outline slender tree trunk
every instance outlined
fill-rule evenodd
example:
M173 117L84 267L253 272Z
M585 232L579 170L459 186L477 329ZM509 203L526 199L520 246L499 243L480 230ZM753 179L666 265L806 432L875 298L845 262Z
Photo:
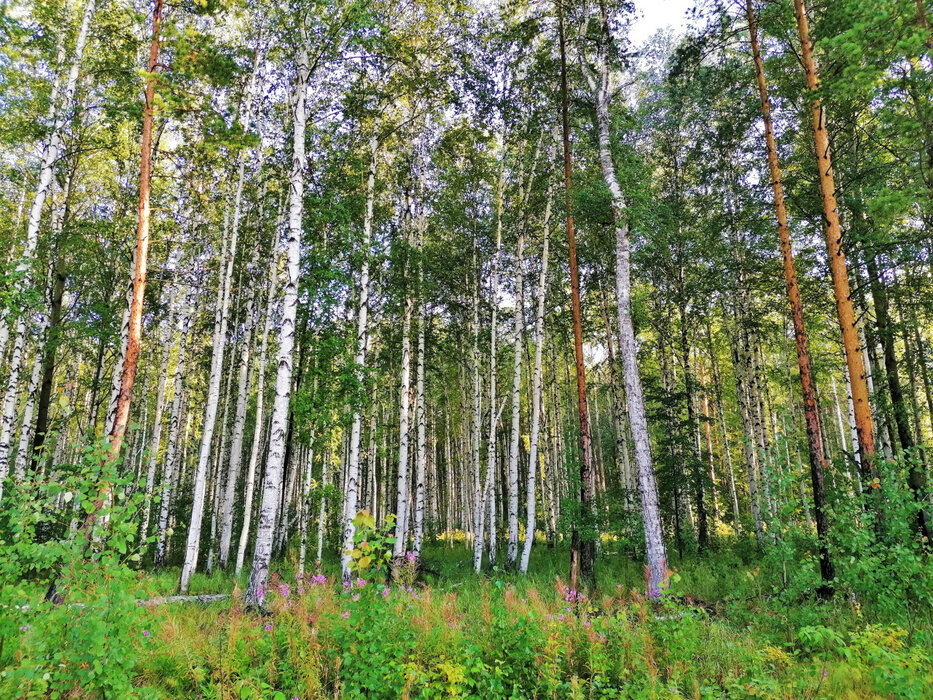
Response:
M141 161L139 189L137 244L134 255L133 290L129 316L127 349L123 359L121 385L111 430L108 462L113 465L118 459L129 420L130 406L141 343L142 315L147 275L148 254L150 239L150 188L152 157L152 138L156 79L155 72L158 68L163 4L162 0L156 0L153 12L153 27L149 58L149 72L151 76L146 84L141 143ZM89 531L97 520L101 508L110 501L112 485L105 481L82 526L82 530Z
M182 312L179 322L179 330L180 340L175 372L173 380L173 400L169 423L170 427L163 471L154 563L156 567L164 566L167 559L167 543L170 509L174 481L178 472L179 452L179 442L183 413L184 381L188 341L192 310L190 306Z
M549 250L551 201L552 189L549 185L542 225L543 233L543 244L541 256L541 266L538 283L537 305L534 334L535 355L534 360L530 434L529 439L529 458L527 478L526 523L525 538L519 567L520 573L527 573L532 545L534 541L536 528L536 477L539 462L538 451L540 426L542 409L542 393L543 373L542 360L544 340L544 315L546 299Z
M602 40L598 57L598 72L594 73L587 65L586 74L596 109L600 164L603 176L612 198L612 208L616 240L616 282L619 334L619 351L622 357L628 415L634 444L648 565L648 595L657 596L667 575L666 551L664 543L642 387L637 361L637 346L631 314L631 274L629 233L623 194L617 178L611 153L609 112L610 78L607 56L609 37L608 25L603 7ZM581 426L585 424L585 381L583 377L582 342L579 320L579 298L575 306L575 335ZM568 134L565 101L564 114L565 165L569 208L570 174ZM564 74L562 87L566 101L566 78ZM579 285L578 281L571 283L578 296ZM568 216L568 230L572 231L572 220Z
M819 99L812 99L812 125L823 208L824 222L831 276L833 280L837 310L851 383L863 475L874 475L875 471L872 461L875 448L871 409L851 296L845 255L841 243L841 232L825 110ZM806 76L808 90L812 93L819 88L819 78L813 54L813 47L804 0L794 0L798 32L801 45L801 60Z
M321 477L322 494L319 506L317 535L316 568L319 572L321 569L323 549L323 542L326 528L327 506L327 488L330 484L329 480L330 474L330 454L326 447L323 455Z
M308 528L311 510L311 500L310 496L312 481L312 472L314 453L314 431L312 430L309 446L304 451L305 455L302 460L304 467L301 501L299 558L298 565L298 576L303 576L305 572L307 552Z
M493 260L491 276L490 364L489 373L489 400L490 420L487 447L487 466L485 483L483 491L483 503L488 512L488 549L490 565L494 565L496 556L495 491L495 475L498 468L498 435L497 426L500 412L495 411L497 399L497 337L499 290L499 261L501 256L503 195L504 185L504 171L500 168L496 197L497 201L496 220L496 247Z
M366 189L366 204L363 224L362 239L360 243L361 259L359 302L357 316L357 329L354 368L356 379L362 391L366 359L368 328L369 290L369 264L375 196L375 184L379 141L374 134L370 143L370 161ZM355 527L354 520L357 514L358 489L362 420L362 408L355 402L350 438L347 478L345 488L345 499L343 533L343 548L341 554L342 580L349 581L351 577L350 564L352 560L351 555L354 548Z
M306 102L310 71L306 32L302 27L296 67L297 71L293 109L293 151L290 178L290 203L283 313L279 334L279 346L275 393L270 430L269 452L263 486L252 569L245 597L246 605L260 608L264 606L275 528L276 512L280 496L289 414L289 406L297 313L304 188L304 173L306 168L305 133L307 119Z
M277 236L273 234L270 256L270 264L268 272L268 286L264 325L260 345L258 368L255 372L257 385L255 422L248 466L245 481L244 509L237 551L235 575L238 579L243 567L251 523L256 473L265 424L264 406L265 402L265 381L268 347L268 339L273 320L274 311L277 297L276 288L279 261ZM275 232L281 229L282 219L281 210L275 225Z
M246 308L246 321L243 333L238 372L237 402L223 498L221 505L221 529L219 544L218 564L221 569L227 569L233 529L233 511L237 484L239 480L246 420L248 399L250 391L250 359L253 342L252 333L255 322L255 289L251 286Z
M398 463L395 541L392 554L396 557L403 555L406 551L408 546L410 499L410 476L409 457L411 396L411 325L413 309L413 298L408 288L408 279L410 255L410 234L406 231L404 243L406 260L404 278L406 287L402 323L399 420L399 456ZM411 210L413 203L410 194L406 203L406 214L402 217L407 219L407 225L410 226L413 218Z
M13 471L16 481L21 482L26 478L26 466L28 459L28 448L32 432L32 419L36 404L36 398L40 383L43 365L41 344L49 337L43 321L40 325L38 340L40 347L36 347L34 354L33 363L21 424L20 434Z
M580 518L589 521L593 510L594 489L586 391L586 383L582 333L582 316L573 211L572 186L572 156L570 148L570 127L569 123L566 54L563 11L558 4L560 54L561 58L561 107L565 192L566 228L568 244L576 374L579 429L580 469ZM595 584L595 540L588 532L585 537L581 535L581 522L574 521L572 530L570 588L576 590L582 585L589 587Z
M172 320L171 315L166 325L167 331L166 336L163 340L164 345L161 359L153 424L152 443L149 450L145 489L145 501L143 505L143 517L140 529L140 538L144 543L148 535L154 489L157 470L159 451L161 444L162 420L166 399L169 362L172 348Z
M779 164L771 117L771 107L759 45L756 19L751 0L746 0L746 15L749 25L749 31L764 124L764 130L784 273L786 290L790 305L794 332L808 446L812 490L819 543L820 570L824 586L834 579L834 569L828 549L829 521L827 511L824 476L828 466L823 450L823 440L816 389L810 362L809 343L804 322L803 307L798 285L785 204L781 169Z
M472 411L471 454L473 482L473 571L478 574L481 570L482 562L485 515L481 467L482 396L480 380L479 333L479 268L476 251L476 244L474 238L473 267L477 278L472 282L473 302L471 362L472 376Z
M511 425L508 464L508 539L506 567L515 568L518 556L519 474L519 447L521 434L520 423L522 364L522 339L524 331L524 315L523 274L522 267L524 263L524 232L520 231L518 239L515 267L514 331L515 335L513 346L513 381L511 401ZM529 179L535 174L532 170Z
M418 343L416 367L416 417L417 423L416 438L414 514L413 541L412 549L416 557L420 559L424 529L426 498L427 439L425 377L425 328L427 321L423 291L423 266L419 260L419 296ZM420 259L422 253L421 234L419 238L418 254Z

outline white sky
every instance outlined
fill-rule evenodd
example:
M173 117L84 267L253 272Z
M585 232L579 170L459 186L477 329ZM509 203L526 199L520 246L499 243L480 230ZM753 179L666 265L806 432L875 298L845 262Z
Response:
M686 27L687 22L685 14L694 4L694 0L635 0L637 11L637 17L632 27L630 36L633 44L638 45L642 43L658 30L669 26L679 33Z

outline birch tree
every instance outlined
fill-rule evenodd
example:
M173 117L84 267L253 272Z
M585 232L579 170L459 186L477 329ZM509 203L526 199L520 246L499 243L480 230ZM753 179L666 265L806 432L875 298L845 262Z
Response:
M366 360L369 302L369 266L375 198L375 184L379 144L378 137L374 134L370 140L370 157L366 185L366 200L360 247L361 262L359 282L359 296L354 361L354 370L358 382L362 388ZM344 581L349 581L351 576L350 565L352 560L351 556L354 546L355 526L354 522L357 512L362 423L363 417L361 408L355 404L350 435L349 453L345 494L343 533L343 546L341 554L341 572Z
M612 91L608 52L611 39L605 3L601 3L600 38L594 70L585 60L581 61L596 112L599 161L602 175L611 196L616 248L616 285L619 332L619 353L622 357L628 413L634 446L649 574L647 583L649 595L658 596L667 575L666 551L664 542L642 386L637 359L637 346L631 314L631 274L629 224L626 214L624 196L617 177L611 149L609 108Z
M305 147L307 116L307 94L311 71L307 42L307 30L302 22L295 64L295 74L291 110L293 130L293 140L289 189L288 235L286 249L286 276L283 294L283 310L279 336L278 364L270 429L269 450L263 485L252 566L249 583L244 599L248 606L264 607L281 486L287 436L298 299L298 291L302 230L304 175L307 161Z

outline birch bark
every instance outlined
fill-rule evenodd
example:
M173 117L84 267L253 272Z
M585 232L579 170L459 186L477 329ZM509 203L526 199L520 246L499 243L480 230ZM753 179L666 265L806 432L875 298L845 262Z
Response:
M397 487L397 516L393 549L393 556L398 557L406 552L408 541L408 520L410 507L409 498L410 491L409 476L409 431L411 384L411 342L410 335L413 307L413 300L411 292L407 290L404 303L401 346L402 363L400 379L399 428L399 451ZM412 201L409 194L406 206L406 215L410 225ZM410 239L406 234L405 246L409 245Z
M279 346L275 393L270 430L269 452L264 479L252 568L245 598L247 606L264 607L275 528L276 512L279 501L288 427L293 355L297 315L304 189L304 175L306 167L305 138L307 118L306 103L310 72L306 33L302 29L301 44L298 50L293 108L293 149L290 179L290 195L285 284L282 322L279 331Z
M370 163L368 171L366 189L366 202L360 247L361 253L361 262L356 344L354 359L354 369L359 386L363 386L367 347L369 300L369 264L375 196L375 185L378 151L378 138L374 135L370 142ZM354 520L357 513L359 490L359 481L362 423L363 416L361 407L357 405L354 409L350 438L344 513L343 546L341 554L341 571L343 581L349 581L351 576L350 566L355 534Z
M234 199L230 239L221 267L219 316L215 322L211 366L199 454L194 477L194 487L185 556L179 586L180 594L187 595L190 579L197 567L206 492L206 483L220 394L230 310L234 265L236 257L242 208L242 197L245 180L246 152L240 152L238 178ZM244 115L243 126L244 131L249 131L254 103L254 93L261 51L257 52L247 96L248 105Z
M550 231L549 226L552 190L549 186L543 219L543 244L538 285L537 305L534 335L535 353L534 360L528 471L527 476L526 524L525 537L519 568L521 573L527 573L531 551L536 529L536 505L535 496L538 465L538 449L542 403L542 386L543 374L542 359L544 339L544 313L546 297Z
M283 222L281 209L275 225L270 254L270 264L268 272L268 286L264 325L260 345L258 369L256 371L256 405L255 424L251 446L249 462L245 479L244 511L237 551L235 570L235 577L239 577L243 567L251 523L254 496L256 471L265 425L264 407L265 403L265 381L269 335L272 323L277 296L276 287L279 258L278 254L277 237Z
M648 595L657 596L667 575L666 552L661 521L642 386L637 361L637 345L631 314L631 275L629 225L626 219L624 197L617 178L611 152L609 105L611 90L607 52L609 40L608 22L603 8L601 31L602 39L597 58L597 72L592 71L584 61L584 70L596 109L600 167L611 196L616 239L616 283L619 331L619 350L622 358L628 414L633 441L641 504L648 565Z
M418 255L419 281L418 286L419 300L417 365L416 372L416 388L417 396L416 413L417 425L416 440L414 521L412 549L416 557L420 557L425 517L426 465L427 455L426 432L425 356L425 325L427 321L423 291L423 266L421 258L423 250L424 223L423 219L419 222Z
M179 321L179 330L180 340L175 372L173 380L173 397L171 413L169 421L169 433L163 472L158 525L157 529L156 548L154 563L158 567L164 566L167 558L167 543L170 509L174 481L177 473L179 457L179 440L184 409L183 404L184 382L188 340L192 310L190 304L181 314Z

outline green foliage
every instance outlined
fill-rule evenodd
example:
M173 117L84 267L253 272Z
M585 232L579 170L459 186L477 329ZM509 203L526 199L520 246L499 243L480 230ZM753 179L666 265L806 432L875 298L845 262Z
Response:
M395 541L393 534L395 527L395 514L389 514L382 526L377 528L375 518L368 510L363 510L356 515L353 521L355 527L354 538L355 548L349 552L351 557L349 567L351 572L358 577L372 577L386 579Z
M119 465L106 461L110 446L104 441L85 448L81 463L62 467L66 471L55 480L26 483L5 494L4 518L0 527L0 656L0 695L24 697L67 697L81 689L91 689L105 697L128 697L135 694L132 673L152 633L151 614L136 603L141 587L129 562L140 560L136 515L143 494L134 492L131 479L119 476ZM73 516L75 528L93 511L99 516L93 527L72 529L63 518ZM64 600L60 604L46 600L45 594L52 584ZM95 512L95 507L105 488L114 496ZM62 511L52 508L57 501L71 506Z
M794 698L827 696L919 698L933 691L932 659L924 637L896 624L868 624L842 599L828 604L755 594L780 582L780 569L748 568L729 553L709 557L700 569L691 561L661 601L647 601L629 588L639 584L637 572L602 569L599 593L588 599L568 603L566 587L549 572L547 556L539 558L540 571L530 577L480 582L467 576L454 588L389 588L371 580L335 588L318 575L291 586L270 586L270 617L242 613L237 603L199 610L192 607L163 610L150 652L137 666L140 682L170 696L267 698L281 692L285 697L412 698L489 698L560 697L648 698L661 696ZM460 576L456 564L468 553L437 548L430 553L452 580ZM700 588L733 599L704 609L691 602Z

